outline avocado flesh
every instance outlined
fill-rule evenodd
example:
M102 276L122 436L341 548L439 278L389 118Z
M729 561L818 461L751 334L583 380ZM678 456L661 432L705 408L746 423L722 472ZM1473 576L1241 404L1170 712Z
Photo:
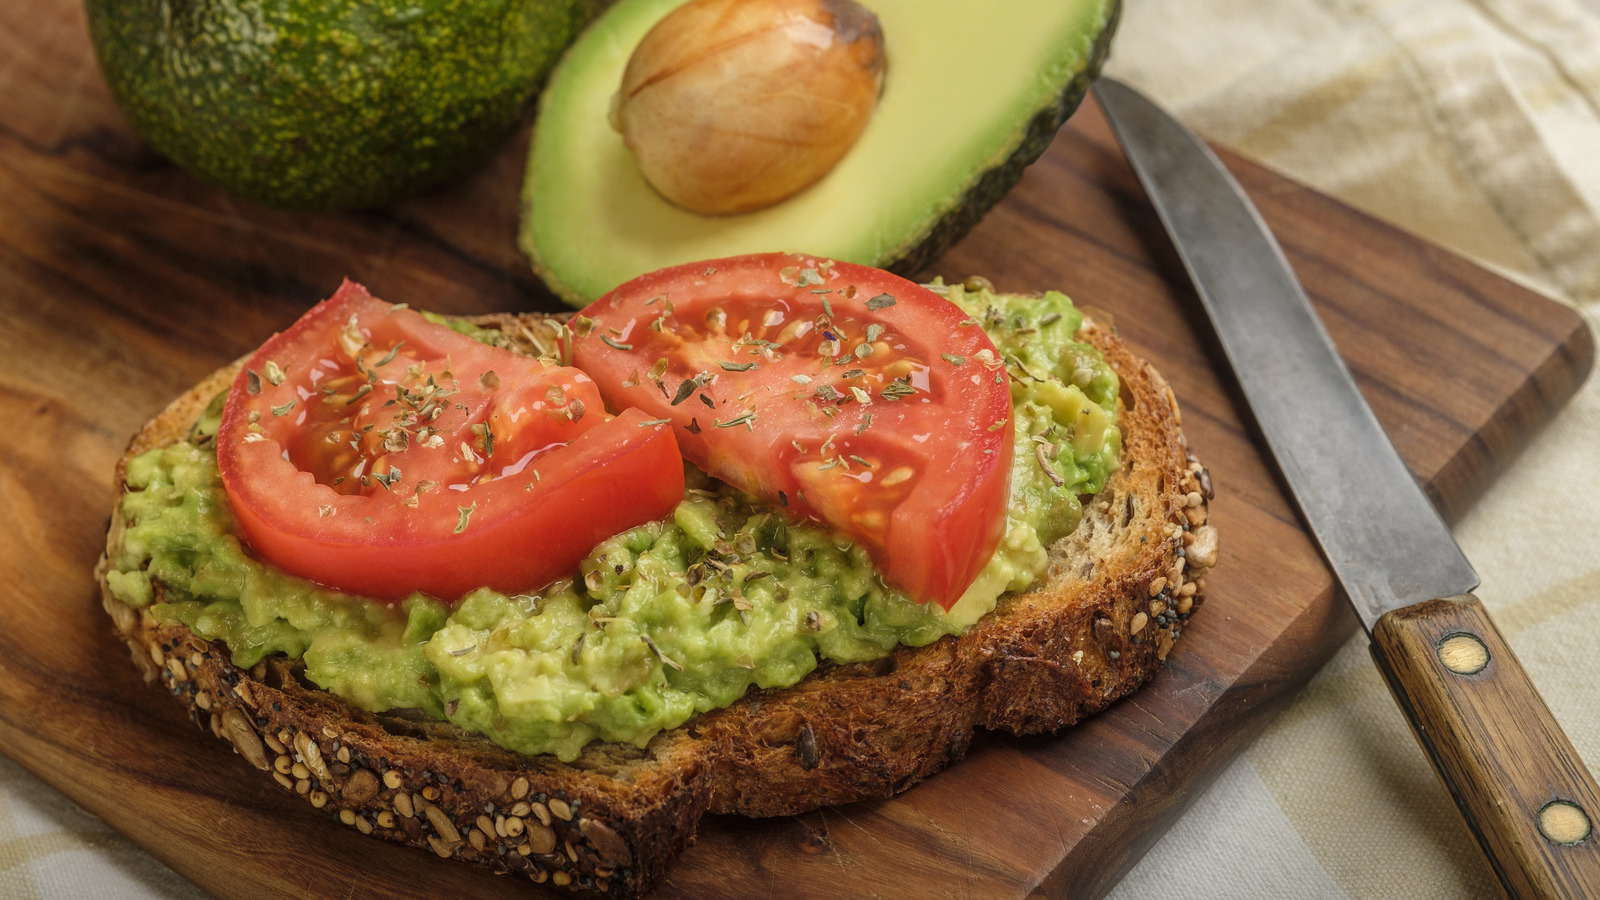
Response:
M521 243L536 272L565 300L579 306L633 277L665 266L750 252L801 251L910 273L924 266L962 235L1015 184L1025 166L1037 158L1081 99L1104 58L1120 8L1119 0L1012 0L1001 14L982 4L920 0L869 0L882 25L888 62L883 97L861 137L835 169L812 187L768 209L733 216L705 217L673 206L649 186L606 115L627 61L638 41L681 0L621 0L589 28L570 49L542 95L523 192Z
M514 131L557 59L604 0L167 0L86 0L90 36L113 97L145 142L193 174L266 206L305 209L359 208L384 203L464 171L479 162Z

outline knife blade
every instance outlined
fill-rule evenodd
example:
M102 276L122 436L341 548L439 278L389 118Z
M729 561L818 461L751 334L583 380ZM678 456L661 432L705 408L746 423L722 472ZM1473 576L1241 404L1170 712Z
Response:
M1473 592L1478 576L1369 408L1269 228L1238 184L1202 140L1136 90L1105 77L1092 90L1182 261L1268 448L1336 579L1369 634L1372 657L1501 885L1513 897L1600 897L1600 839L1594 833L1600 790Z

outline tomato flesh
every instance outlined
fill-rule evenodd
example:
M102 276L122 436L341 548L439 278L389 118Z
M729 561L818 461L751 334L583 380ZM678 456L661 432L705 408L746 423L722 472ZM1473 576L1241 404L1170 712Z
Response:
M746 491L833 526L866 547L888 582L918 600L952 606L990 558L1003 535L1012 453L1010 389L1002 361L982 329L954 304L918 285L876 269L811 257L765 253L675 267L642 276L601 297L574 320L573 362L593 376L607 402L673 420L683 455L712 475Z
M597 543L634 525L668 515L683 496L682 460L670 429L634 409L610 418L594 383L582 372L489 346L373 296L347 281L336 294L262 346L244 365L227 398L218 435L218 467L242 538L257 554L285 571L352 593L389 601L417 591L452 600L481 585L508 592L536 588L570 572Z

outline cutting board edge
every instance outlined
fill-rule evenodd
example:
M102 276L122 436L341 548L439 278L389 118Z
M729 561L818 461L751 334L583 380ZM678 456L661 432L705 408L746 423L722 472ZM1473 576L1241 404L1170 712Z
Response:
M1540 365L1533 370L1492 419L1481 424L1474 433L1423 486L1447 523L1454 524L1462 519L1506 470L1513 466L1538 437L1561 413L1593 375L1596 349L1594 331L1579 311L1561 306L1572 314L1570 329Z
M1123 802L1112 808L1086 839L1073 846L1039 887L1046 895L1098 900L1110 892L1229 766L1233 764L1293 700L1323 666L1359 631L1359 621L1332 586L1313 600L1270 646L1263 648L1230 686L1195 720L1141 780L1132 785ZM1183 763L1175 768L1168 761L1175 756ZM1134 836L1119 845L1118 834ZM1226 740L1206 746L1222 734Z
M423 851L366 837L279 788L235 753L226 741L216 739L182 715L182 708L152 692L163 717L157 726L168 740L172 729L183 730L195 753L185 759L192 764L230 767L228 792L218 793L176 783L168 770L152 763L130 778L120 775L128 766L119 764L111 785L71 777L73 772L39 762L48 758L36 750L23 755L14 751L21 745L47 751L60 748L57 743L29 737L25 730L10 729L8 720L0 716L0 745L12 760L199 889L220 900L277 900L289 887L291 872L261 861L262 849L270 844L241 842L227 853L244 866L220 866L188 851L192 841L216 829L186 815L172 817L180 826L168 833L149 809L176 810L188 804L215 805L239 815L229 826L244 831L240 823L256 820L265 833L287 825L320 835L325 848L352 845L358 852L347 852L334 872L318 872L320 881L336 880L348 868L364 871L373 859L398 859L404 867L421 870L424 881L441 889L462 879L472 879L478 886L458 895L476 898L570 897L537 884L524 884L454 860L426 860ZM146 792L153 800L129 806L119 803L119 789ZM103 777L105 762L83 753L81 769ZM274 882L251 876L253 866L280 875ZM356 900L386 896L368 891L338 895ZM353 888L362 881L355 870L348 874ZM129 663L129 681L138 680L138 671ZM323 896L306 891L302 896Z

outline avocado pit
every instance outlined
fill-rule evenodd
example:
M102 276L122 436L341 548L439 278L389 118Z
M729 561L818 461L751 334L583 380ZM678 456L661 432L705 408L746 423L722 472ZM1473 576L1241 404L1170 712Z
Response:
M870 119L884 81L883 35L876 16L853 0L693 0L664 17L639 43L628 63L609 116L651 187L674 204L700 214L723 215L762 209L794 195L823 177L851 148Z

